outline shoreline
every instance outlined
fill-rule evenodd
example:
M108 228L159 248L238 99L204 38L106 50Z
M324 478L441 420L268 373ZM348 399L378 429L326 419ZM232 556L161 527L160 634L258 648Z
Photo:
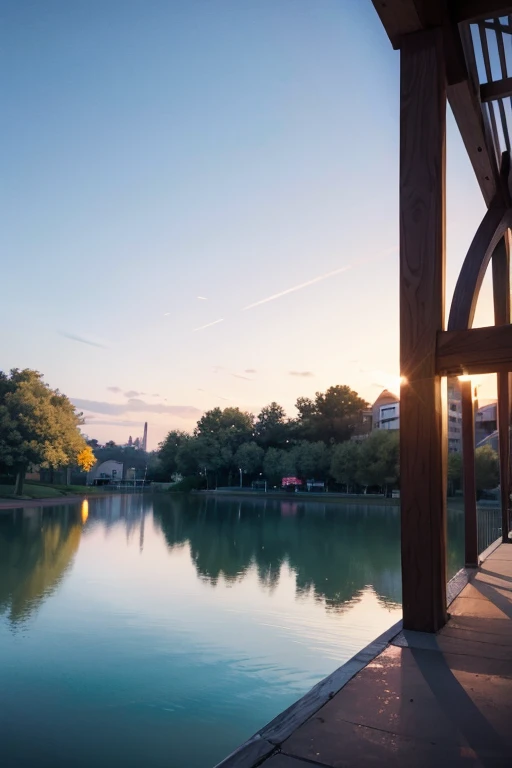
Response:
M72 495L60 497L53 497L37 499L14 499L0 498L0 511L12 511L24 508L34 508L48 506L67 504L73 504L93 498L103 498L104 495L95 494L90 496L85 495Z
M290 493L257 491L247 490L223 490L195 491L191 491L191 496L199 496L209 498L236 499L238 500L243 499L248 500L254 498L273 500L276 501L297 502L336 503L357 503L394 506L400 506L400 498L387 498L383 496L370 494L368 495L352 495L332 493Z

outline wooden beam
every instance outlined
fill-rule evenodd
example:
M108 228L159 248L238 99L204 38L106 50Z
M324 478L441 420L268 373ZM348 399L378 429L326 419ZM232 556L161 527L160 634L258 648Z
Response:
M510 485L510 406L509 373L500 371L497 375L497 414L499 441L501 508L502 506L502 531L503 541L508 541L509 525ZM495 323L497 326L510 324L510 267L509 234L508 231L493 253L492 261L493 275L493 290Z
M480 86L480 98L482 102L487 102L512 96L512 78L508 77L500 80L488 82Z
M449 3L450 13L454 21L458 22L471 22L496 17L505 16L512 12L512 2L509 0L453 0Z
M466 330L442 331L438 333L437 342L437 373L442 376L451 375L494 373L501 371L512 371L512 325L498 327L494 326Z
M462 428L463 483L465 536L465 566L474 567L478 566L478 538L476 492L475 455L475 416L473 400L473 385L469 378L461 382Z
M440 377L436 373L436 335L444 325L445 221L445 147L446 85L442 30L438 28L404 37L401 44L400 107L400 362L404 383L401 388L401 418L400 441L401 463L401 515L402 597L404 629L436 632L446 621L446 467L443 456L445 446Z
M505 207L496 207L492 206L486 213L474 237L465 259L457 281L452 300L448 324L448 331L471 328L480 290L489 263L496 247L512 222L512 209Z

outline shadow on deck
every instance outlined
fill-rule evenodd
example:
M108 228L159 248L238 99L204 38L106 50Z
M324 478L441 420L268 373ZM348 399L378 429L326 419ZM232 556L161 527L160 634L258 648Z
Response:
M267 768L305 768L310 764L338 768L345 766L414 767L474 766L497 767L512 766L512 546L505 544L498 547L485 561L450 606L450 620L437 635L423 633L392 630L348 662L221 764L223 768L252 768L260 764Z

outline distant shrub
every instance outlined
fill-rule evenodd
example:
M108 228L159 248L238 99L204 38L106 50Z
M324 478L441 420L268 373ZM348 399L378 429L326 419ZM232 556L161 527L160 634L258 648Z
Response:
M204 489L205 485L204 478L197 476L189 476L184 478L179 482L174 484L169 488L169 492L174 493L189 493L192 491L197 490Z

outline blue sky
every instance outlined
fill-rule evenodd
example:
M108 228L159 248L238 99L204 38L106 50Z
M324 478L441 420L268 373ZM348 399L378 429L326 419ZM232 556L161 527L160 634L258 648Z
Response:
M0 206L3 289L0 307L0 368L31 367L43 372L47 381L70 396L88 416L87 433L100 439L124 440L148 419L151 448L173 427L190 429L204 409L231 404L254 411L276 398L292 416L295 399L337 383L348 383L370 401L398 378L398 53L393 51L370 0L90 0L5 1L1 8L3 85ZM485 208L451 113L448 122L448 300L467 248ZM485 282L476 324L491 323L489 285Z

